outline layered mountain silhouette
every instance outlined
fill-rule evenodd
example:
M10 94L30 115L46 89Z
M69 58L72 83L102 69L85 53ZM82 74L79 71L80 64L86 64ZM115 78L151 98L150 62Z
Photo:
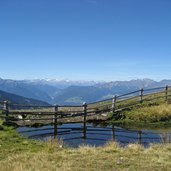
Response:
M25 80L21 81L15 80L0 79L0 90L10 93L12 93L27 98L38 99L38 100L53 104L80 104L84 102L91 102L104 99L109 98L115 95L123 94L128 92L137 90L141 88L151 88L169 85L171 85L171 80L163 80L158 82L150 79L141 79L126 81L99 82L91 81L85 82L87 81L81 82L77 81L75 82L67 80L68 81L48 80Z

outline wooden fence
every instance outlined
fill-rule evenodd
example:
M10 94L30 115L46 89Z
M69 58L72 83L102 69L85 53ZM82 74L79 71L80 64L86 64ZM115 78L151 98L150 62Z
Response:
M140 105L146 102L149 103L155 103L158 101L164 101L168 102L171 95L171 86L166 86L164 87L160 87L148 89L142 89L124 94L120 95L116 95L111 98L91 103L85 103L82 105L52 105L44 106L26 105L14 104L7 102L9 101L0 102L0 108L2 111L0 114L0 118L6 120L6 121L17 122L25 121L27 123L33 122L46 123L53 123L57 129L58 124L63 123L83 123L84 129L86 127L87 120L93 118L94 115L96 117L101 116L105 116L105 114L109 112L113 112L113 113L127 109L133 106ZM84 130L86 136L86 128Z

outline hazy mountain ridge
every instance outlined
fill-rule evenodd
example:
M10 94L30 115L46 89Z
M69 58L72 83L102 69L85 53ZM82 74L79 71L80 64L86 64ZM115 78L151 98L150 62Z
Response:
M150 79L141 79L126 81L116 81L106 82L100 81L102 82L88 81L89 82L84 81L54 80L43 80L45 79L39 80L20 80L22 81L14 80L10 80L0 79L0 90L26 97L40 100L45 101L52 104L79 104L85 102L91 102L104 99L109 98L115 95L123 94L128 92L137 90L141 88L150 88L162 86L171 85L171 80L163 80L158 82Z
M75 81L66 79L59 80L61 79L35 79L31 80L23 80L23 82L28 83L34 84L35 85L40 84L49 85L60 89L64 89L69 87L72 86L93 86L99 83L103 83L106 81L89 81L79 80Z
M94 86L83 87L77 86L73 86L66 89L62 91L58 94L54 100L58 103L60 104L62 103L67 104L75 104L75 101L69 101L69 103L68 103L68 99L73 99L71 98L77 99L77 103L79 98L80 99L80 103L85 102L91 102L108 98L111 98L112 96L127 93L133 91L138 90L141 88L145 88L145 89L163 86L170 85L171 85L171 80L163 80L159 82L153 80L147 79L142 79L144 80L137 79L139 80L123 81L116 81L102 84L98 84Z
M49 85L43 84L36 83L38 84L29 83L25 81L16 80L12 80L6 79L8 80L2 79L0 79L0 90L10 93L25 97L30 98L36 99L48 102L49 103L51 103L53 98L55 97L50 96L55 94L60 90L57 88Z

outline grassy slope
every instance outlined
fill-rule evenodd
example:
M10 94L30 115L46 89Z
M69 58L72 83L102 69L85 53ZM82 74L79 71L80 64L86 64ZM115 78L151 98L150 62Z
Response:
M133 120L139 121L152 122L167 121L171 120L171 104L162 104L158 106L152 106L148 107L146 106L139 108L133 108L133 109L129 111L125 111L124 114L126 118Z
M168 126L171 125L171 103L166 103L163 101L153 101L149 102L143 102L143 104L138 104L137 106L131 107L126 110L119 112L109 114L112 115L114 117L113 122L116 123L130 124L130 122L132 126L132 124L143 125L155 125L156 123L156 127L158 125Z
M5 171L17 171L42 170L40 171L55 170L92 170L171 170L171 145L152 145L150 148L146 149L138 145L130 145L124 148L119 147L116 143L109 143L103 147L93 147L83 146L76 149L72 148L62 147L57 143L51 142L46 143L37 141L28 140L18 135L14 129L7 127L3 127L3 130L0 131L0 170Z

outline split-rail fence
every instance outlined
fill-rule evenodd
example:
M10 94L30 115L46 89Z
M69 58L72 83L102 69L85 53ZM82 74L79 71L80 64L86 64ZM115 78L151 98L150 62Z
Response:
M86 128L86 124L89 118L102 116L107 117L109 112L114 114L135 106L140 105L144 103L155 103L158 101L164 101L169 102L171 94L171 86L166 86L147 89L142 89L124 94L116 95L111 98L90 103L84 103L81 105L46 105L48 106L42 105L43 106L30 105L14 104L7 101L0 102L0 108L1 112L0 114L0 118L8 121L17 123L18 122L24 121L28 123L34 122L45 123L53 123L57 127L59 123L83 123L83 127ZM78 117L80 119L74 119Z

